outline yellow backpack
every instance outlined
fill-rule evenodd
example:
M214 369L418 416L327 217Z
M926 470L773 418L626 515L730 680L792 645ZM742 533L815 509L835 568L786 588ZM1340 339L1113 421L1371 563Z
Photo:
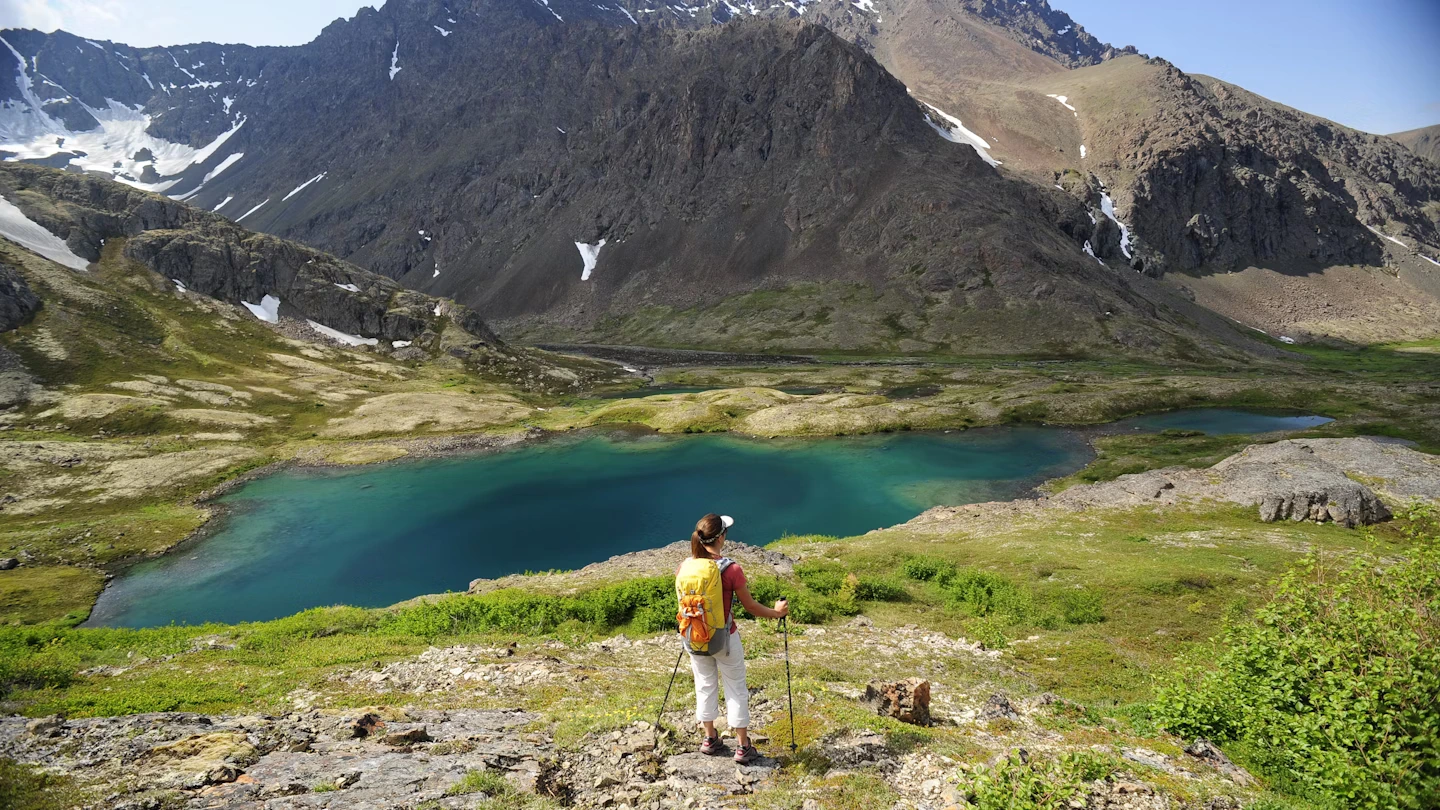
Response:
M717 560L705 558L691 558L684 561L677 572L675 586L679 609L677 616L679 631L689 651L694 654L712 656L723 652L729 635L723 597L722 572L734 562L728 558Z

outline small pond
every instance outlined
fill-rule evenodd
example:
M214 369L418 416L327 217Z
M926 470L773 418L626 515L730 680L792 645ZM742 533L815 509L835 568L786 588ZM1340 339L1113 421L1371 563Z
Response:
M1106 432L1157 432L1165 430L1197 431L1212 435L1257 434L1281 431L1299 431L1328 423L1334 420L1325 416L1276 413L1220 408L1197 408L1143 415L1122 420L1106 426Z

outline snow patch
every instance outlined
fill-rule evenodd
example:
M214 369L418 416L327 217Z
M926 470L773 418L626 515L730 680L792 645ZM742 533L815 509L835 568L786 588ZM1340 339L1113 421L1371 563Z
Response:
M440 267L438 261L435 264L432 276L432 278L437 278L440 274Z
M963 126L960 120L929 104L921 102L929 112L924 113L927 123L943 138L954 143L966 144L972 147L985 163L993 167L1000 166L1001 162L991 157L988 151L991 147L985 139ZM951 126L948 128L938 123L931 117L930 112L933 112Z
M20 209L4 197L0 197L0 235L31 251L59 264L84 272L89 267L89 261L75 254L63 240L26 216Z
M598 256L602 247L606 244L606 239L602 238L598 243L593 245L579 242L574 242L582 258L583 266L581 280L584 281L589 279L598 262Z
M267 198L266 200L249 210L244 214L235 220L237 223L254 213L268 203L269 199Z
M175 284L177 291L182 292L187 292L187 288L185 286L180 280L171 278L171 282Z
M182 201L190 199L200 192L209 182L244 157L244 152L232 154L226 158L212 170L206 174L199 185L189 192L175 196L174 198Z
M1088 255L1095 259L1102 267L1106 266L1103 261L1099 259L1094 252L1091 242L1086 240L1083 247L1083 251Z
M1419 254L1421 258L1435 265L1440 266L1440 262L1435 259L1430 257L1423 254Z
M1118 226L1121 232L1121 239L1120 244L1122 252L1127 259L1132 258L1130 231L1126 225L1117 218L1113 201L1107 193L1101 192L1101 207L1102 213Z
M307 320L307 324L316 331L330 338L349 346L369 345L374 346L378 344L378 338L366 338L356 335L348 334L323 325L313 320Z
M282 199L282 202L287 200L296 195L310 185L324 178L328 172L322 172L322 173L306 181L294 189Z
M100 125L94 129L73 133L64 122L47 114L25 69L25 60L8 42L0 39L19 62L15 80L20 96L19 103L0 104L0 147L13 154L6 160L31 160L48 158L63 153L72 154L68 166L109 175L115 180L151 192L164 193L180 181L178 176L191 166L205 162L245 124L245 117L239 117L229 129L201 149L169 141L147 134L153 119L140 104L133 108L112 99L106 99L106 108L94 108L74 98ZM138 180L148 167L162 178L153 184ZM154 159L141 161L134 157L143 150L149 150Z
M392 346L397 349L409 347L412 343L412 341L406 340L398 340L392 342Z
M453 31L445 29L437 25L433 25L434 29L440 33L443 37L447 37L451 35Z
M559 22L564 22L563 18L549 6L549 0L535 0L536 4L542 6L554 16Z
M272 295L264 295L258 305L242 300L242 305L248 309L256 318L268 323L278 323L278 308L281 303L279 299Z
M1075 107L1068 103L1068 96L1065 95L1049 94L1046 96L1056 100L1068 109L1079 114Z
M1399 239L1391 236L1373 227L1367 226L1366 227L1377 235L1399 246L1408 248L1409 246Z
M1296 343L1296 339L1286 336L1281 335L1277 338L1280 342L1292 345Z
M399 42L398 38L392 55L392 59L389 71L389 78L393 81L396 75L402 68L398 66L398 54Z
M1087 147L1083 143L1080 147L1080 155L1082 160L1086 158L1087 154Z
M211 210L217 212L222 208L234 199L233 195L228 196Z
M356 285L352 283L335 283L335 287L355 293L360 293L360 288Z

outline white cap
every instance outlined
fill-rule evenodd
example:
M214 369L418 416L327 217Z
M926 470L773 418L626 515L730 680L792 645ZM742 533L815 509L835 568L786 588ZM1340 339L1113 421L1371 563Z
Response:
M720 518L722 522L724 529L728 529L734 525L735 521L733 517L726 515L721 515Z

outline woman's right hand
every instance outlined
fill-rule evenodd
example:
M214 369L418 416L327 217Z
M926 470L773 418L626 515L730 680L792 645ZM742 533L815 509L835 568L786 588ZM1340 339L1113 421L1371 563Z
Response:
M773 618L777 619L786 617L788 614L788 603L786 599L782 599L777 601L774 609L777 615Z

